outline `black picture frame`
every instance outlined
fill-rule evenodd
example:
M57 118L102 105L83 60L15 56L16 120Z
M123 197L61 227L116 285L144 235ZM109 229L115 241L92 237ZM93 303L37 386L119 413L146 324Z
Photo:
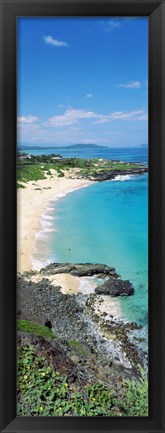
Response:
M7 432L77 432L81 433L98 432L150 432L161 433L165 432L165 408L164 395L165 391L164 370L165 361L164 356L164 324L165 310L164 299L165 283L164 272L165 266L164 257L165 177L165 2L161 0L121 0L91 1L19 0L0 0L1 14L1 87L0 92L1 98L1 126L0 130L1 138L0 156L1 166L0 173L1 177L0 230L1 298L0 304L1 308L1 346L0 350L1 356L1 417L0 432ZM16 210L16 17L21 16L148 16L149 22L149 330L149 417L122 418L82 417L16 417L16 238L16 223L17 219Z

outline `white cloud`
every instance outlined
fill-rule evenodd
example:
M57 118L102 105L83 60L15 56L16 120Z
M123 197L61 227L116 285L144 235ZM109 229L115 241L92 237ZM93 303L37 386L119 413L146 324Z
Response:
M93 94L91 93L87 93L86 96L86 98L92 98L93 96Z
M134 121L147 120L148 116L146 111L144 110L134 110L126 112L118 111L113 112L108 115L100 115L101 117L93 123L97 123L101 124L106 123L110 121L116 120L129 121L130 120Z
M112 32L114 30L119 29L121 25L119 21L116 19L111 19L107 20L101 21L101 23L100 23L102 27L105 32Z
M97 118L98 119L93 122L96 124L101 124L106 123L110 121L117 120L121 120L125 121L132 120L136 121L143 120L147 120L148 116L146 111L144 110L134 110L126 112L120 111L116 111L111 113L107 115L101 114L95 114L95 118Z
M66 109L62 115L53 116L44 121L44 122L36 116L28 115L30 116L18 116L18 141L26 143L42 143L49 144L47 143L57 144L96 143L110 142L117 139L115 137L120 134L124 137L122 130L127 129L129 134L130 126L130 122L134 122L147 121L147 110L141 109L126 111L114 111L107 114L81 109L75 109L70 107ZM124 124L124 122L128 122L128 129ZM135 123L131 129L135 130ZM142 126L138 124L138 128Z
M68 108L63 115L54 116L50 118L49 118L47 122L45 122L45 126L49 125L56 126L72 125L76 123L81 119L88 119L99 118L103 115L95 113L91 111L85 111L87 110Z
M133 81L131 82L117 85L117 87L121 88L132 89L136 89L141 88L141 83L138 81Z
M49 45L48 44L53 46L60 47L68 47L68 44L64 41L60 41L56 39L55 40L52 36L48 35L50 36L44 36L44 39L43 37L45 44Z
M112 112L110 116L111 120L132 120L136 121L143 120L147 120L148 116L147 112L144 111L146 110L131 110L133 111L125 112L121 112L123 111L117 112Z
M38 119L38 117L30 115L26 116L18 116L17 120L18 122L18 124L30 124L35 123Z
M65 111L63 115L54 116L50 118L45 122L44 122L43 126L48 127L46 126L59 127L68 126L76 124L81 120L87 120L91 119L93 122L91 123L98 124L102 124L115 120L122 120L124 121L133 120L137 121L142 120L147 120L147 112L144 110L134 110L126 112L120 111L116 111L109 114L106 114L96 113L92 111L88 111L81 109L76 109L70 108Z
M48 118L46 121L42 122L35 116L30 115L28 116L22 116L18 117L18 128L20 132L24 131L29 134L33 131L36 131L36 135L37 134L42 131L43 132L61 128L65 129L65 134L69 130L73 133L79 133L79 128L82 124L83 129L86 125L88 128L91 127L93 131L94 125L102 125L109 122L118 121L136 121L147 120L148 116L147 111L143 109L126 111L117 111L106 114L99 113L82 109L69 108L61 115L59 115Z

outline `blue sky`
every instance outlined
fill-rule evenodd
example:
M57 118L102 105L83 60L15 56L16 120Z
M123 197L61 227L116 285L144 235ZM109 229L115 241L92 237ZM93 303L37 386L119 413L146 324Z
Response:
M39 18L17 18L17 88L18 142L36 145L62 145L82 143L91 143L113 147L137 146L148 141L148 18L86 17L71 17Z

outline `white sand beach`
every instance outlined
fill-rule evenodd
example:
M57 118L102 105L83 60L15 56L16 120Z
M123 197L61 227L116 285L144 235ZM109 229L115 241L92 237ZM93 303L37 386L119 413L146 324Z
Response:
M30 258L34 248L35 242L35 234L41 230L41 226L40 219L48 204L49 200L56 199L62 194L66 194L74 190L90 185L93 182L86 180L76 178L76 174L74 171L72 178L71 178L67 171L64 177L58 177L56 170L51 170L51 174L44 179L35 181L30 181L25 184L25 188L19 188L17 194L17 271L20 272L29 271L34 269Z
M70 192L87 186L94 182L83 179L78 179L76 170L65 171L65 177L58 177L56 170L51 170L51 175L46 175L46 179L31 181L23 185L26 187L17 189L17 272L21 272L35 270L35 261L32 262L31 258L35 249L36 235L41 229L41 217L49 205L49 200L56 200ZM86 278L81 278L67 274L58 274L47 276L53 286L60 286L63 294L76 294L79 292L84 293L89 292L94 292L95 283ZM120 316L121 314L119 305L115 301L113 314ZM43 278L40 274L35 274L37 275L31 276L31 280L37 283ZM109 308L106 301L102 300L103 302L101 312L106 311L109 315ZM84 291L84 282L85 284L85 292ZM37 272L40 269L36 268Z

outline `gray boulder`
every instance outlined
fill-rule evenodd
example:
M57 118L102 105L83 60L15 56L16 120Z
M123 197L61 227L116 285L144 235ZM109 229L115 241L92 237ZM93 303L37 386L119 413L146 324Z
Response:
M102 284L98 286L95 290L95 293L99 295L111 295L112 297L119 296L128 296L133 295L134 291L134 289L132 285L128 280L114 279L110 278Z
M79 263L75 264L69 263L53 263L40 270L40 273L46 275L44 276L48 275L60 273L69 273L72 275L80 277L83 276L88 276L99 275L97 276L104 275L109 275L117 278L117 274L115 272L115 268L104 264Z

